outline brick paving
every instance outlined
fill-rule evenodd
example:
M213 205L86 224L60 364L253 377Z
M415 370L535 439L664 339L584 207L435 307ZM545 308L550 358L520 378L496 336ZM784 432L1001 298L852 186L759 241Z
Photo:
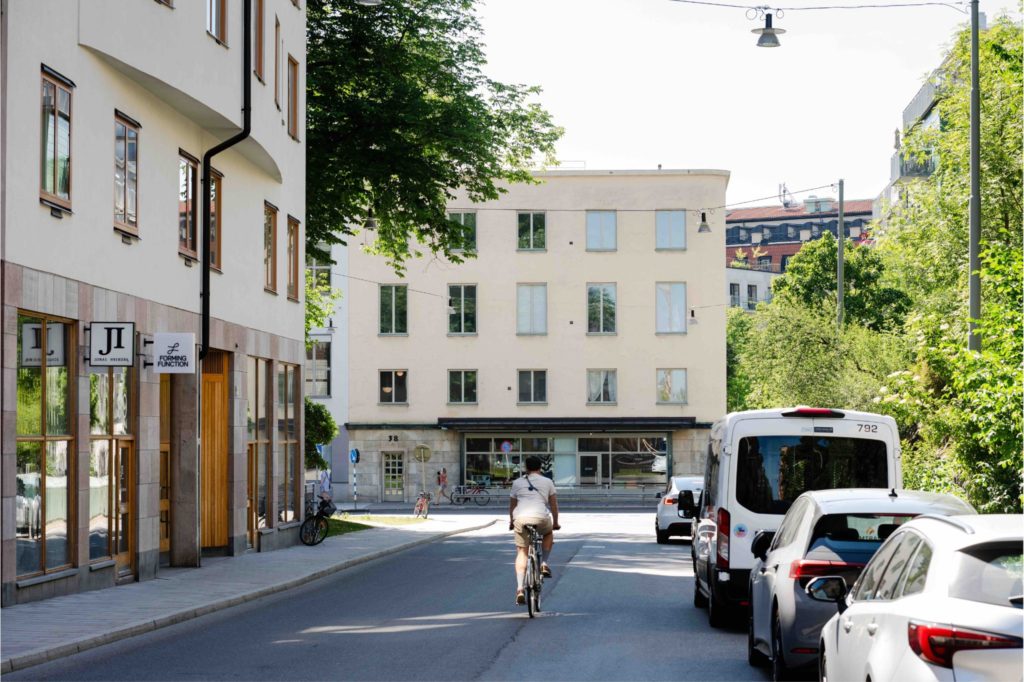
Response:
M157 579L13 606L0 610L0 673L18 670L194 618L294 587L355 565L456 534L489 526L500 512L493 515L442 515L413 526L381 527L329 538L316 547L297 546L266 553L250 553L235 557L204 558L202 567L162 569Z

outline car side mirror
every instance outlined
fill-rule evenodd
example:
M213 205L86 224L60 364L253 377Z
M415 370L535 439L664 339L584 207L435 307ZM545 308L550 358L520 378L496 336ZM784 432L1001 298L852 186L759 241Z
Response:
M696 505L694 499L692 490L685 490L679 492L678 499L678 510L684 512L686 515L691 516L696 512Z
M756 532L752 542L751 549L754 556L763 561L766 558L768 550L776 534L776 531L770 530L760 530Z
M804 591L812 600L824 602L834 602L840 615L847 609L846 597L848 591L845 579L838 576L825 576L816 578L807 584Z

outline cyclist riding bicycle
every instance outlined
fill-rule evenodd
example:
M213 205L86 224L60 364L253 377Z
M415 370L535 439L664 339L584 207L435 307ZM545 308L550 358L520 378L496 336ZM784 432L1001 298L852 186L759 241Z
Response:
M551 575L548 560L553 544L553 530L561 529L558 520L558 508L555 488L552 480L540 474L542 463L540 457L530 456L525 459L526 471L524 476L514 481L511 486L509 508L510 520L509 529L515 531L516 556L515 567L517 588L516 593L516 604L525 604L524 583L528 560L529 533L525 527L533 524L543 537L542 544L541 571L546 577Z

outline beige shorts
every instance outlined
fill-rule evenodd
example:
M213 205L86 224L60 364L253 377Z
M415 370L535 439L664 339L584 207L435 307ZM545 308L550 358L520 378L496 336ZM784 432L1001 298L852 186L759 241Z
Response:
M536 525L538 531L542 537L553 531L553 524L551 516L542 517L529 516L517 518L514 522L515 538L515 546L526 549L529 545L530 534L525 527L528 525Z

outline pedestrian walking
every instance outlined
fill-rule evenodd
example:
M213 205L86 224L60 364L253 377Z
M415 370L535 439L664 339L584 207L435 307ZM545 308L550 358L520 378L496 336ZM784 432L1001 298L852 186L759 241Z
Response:
M439 502L442 497L447 497L450 503L452 502L451 496L448 492L448 477L446 468L443 467L437 474L438 491L436 496Z

